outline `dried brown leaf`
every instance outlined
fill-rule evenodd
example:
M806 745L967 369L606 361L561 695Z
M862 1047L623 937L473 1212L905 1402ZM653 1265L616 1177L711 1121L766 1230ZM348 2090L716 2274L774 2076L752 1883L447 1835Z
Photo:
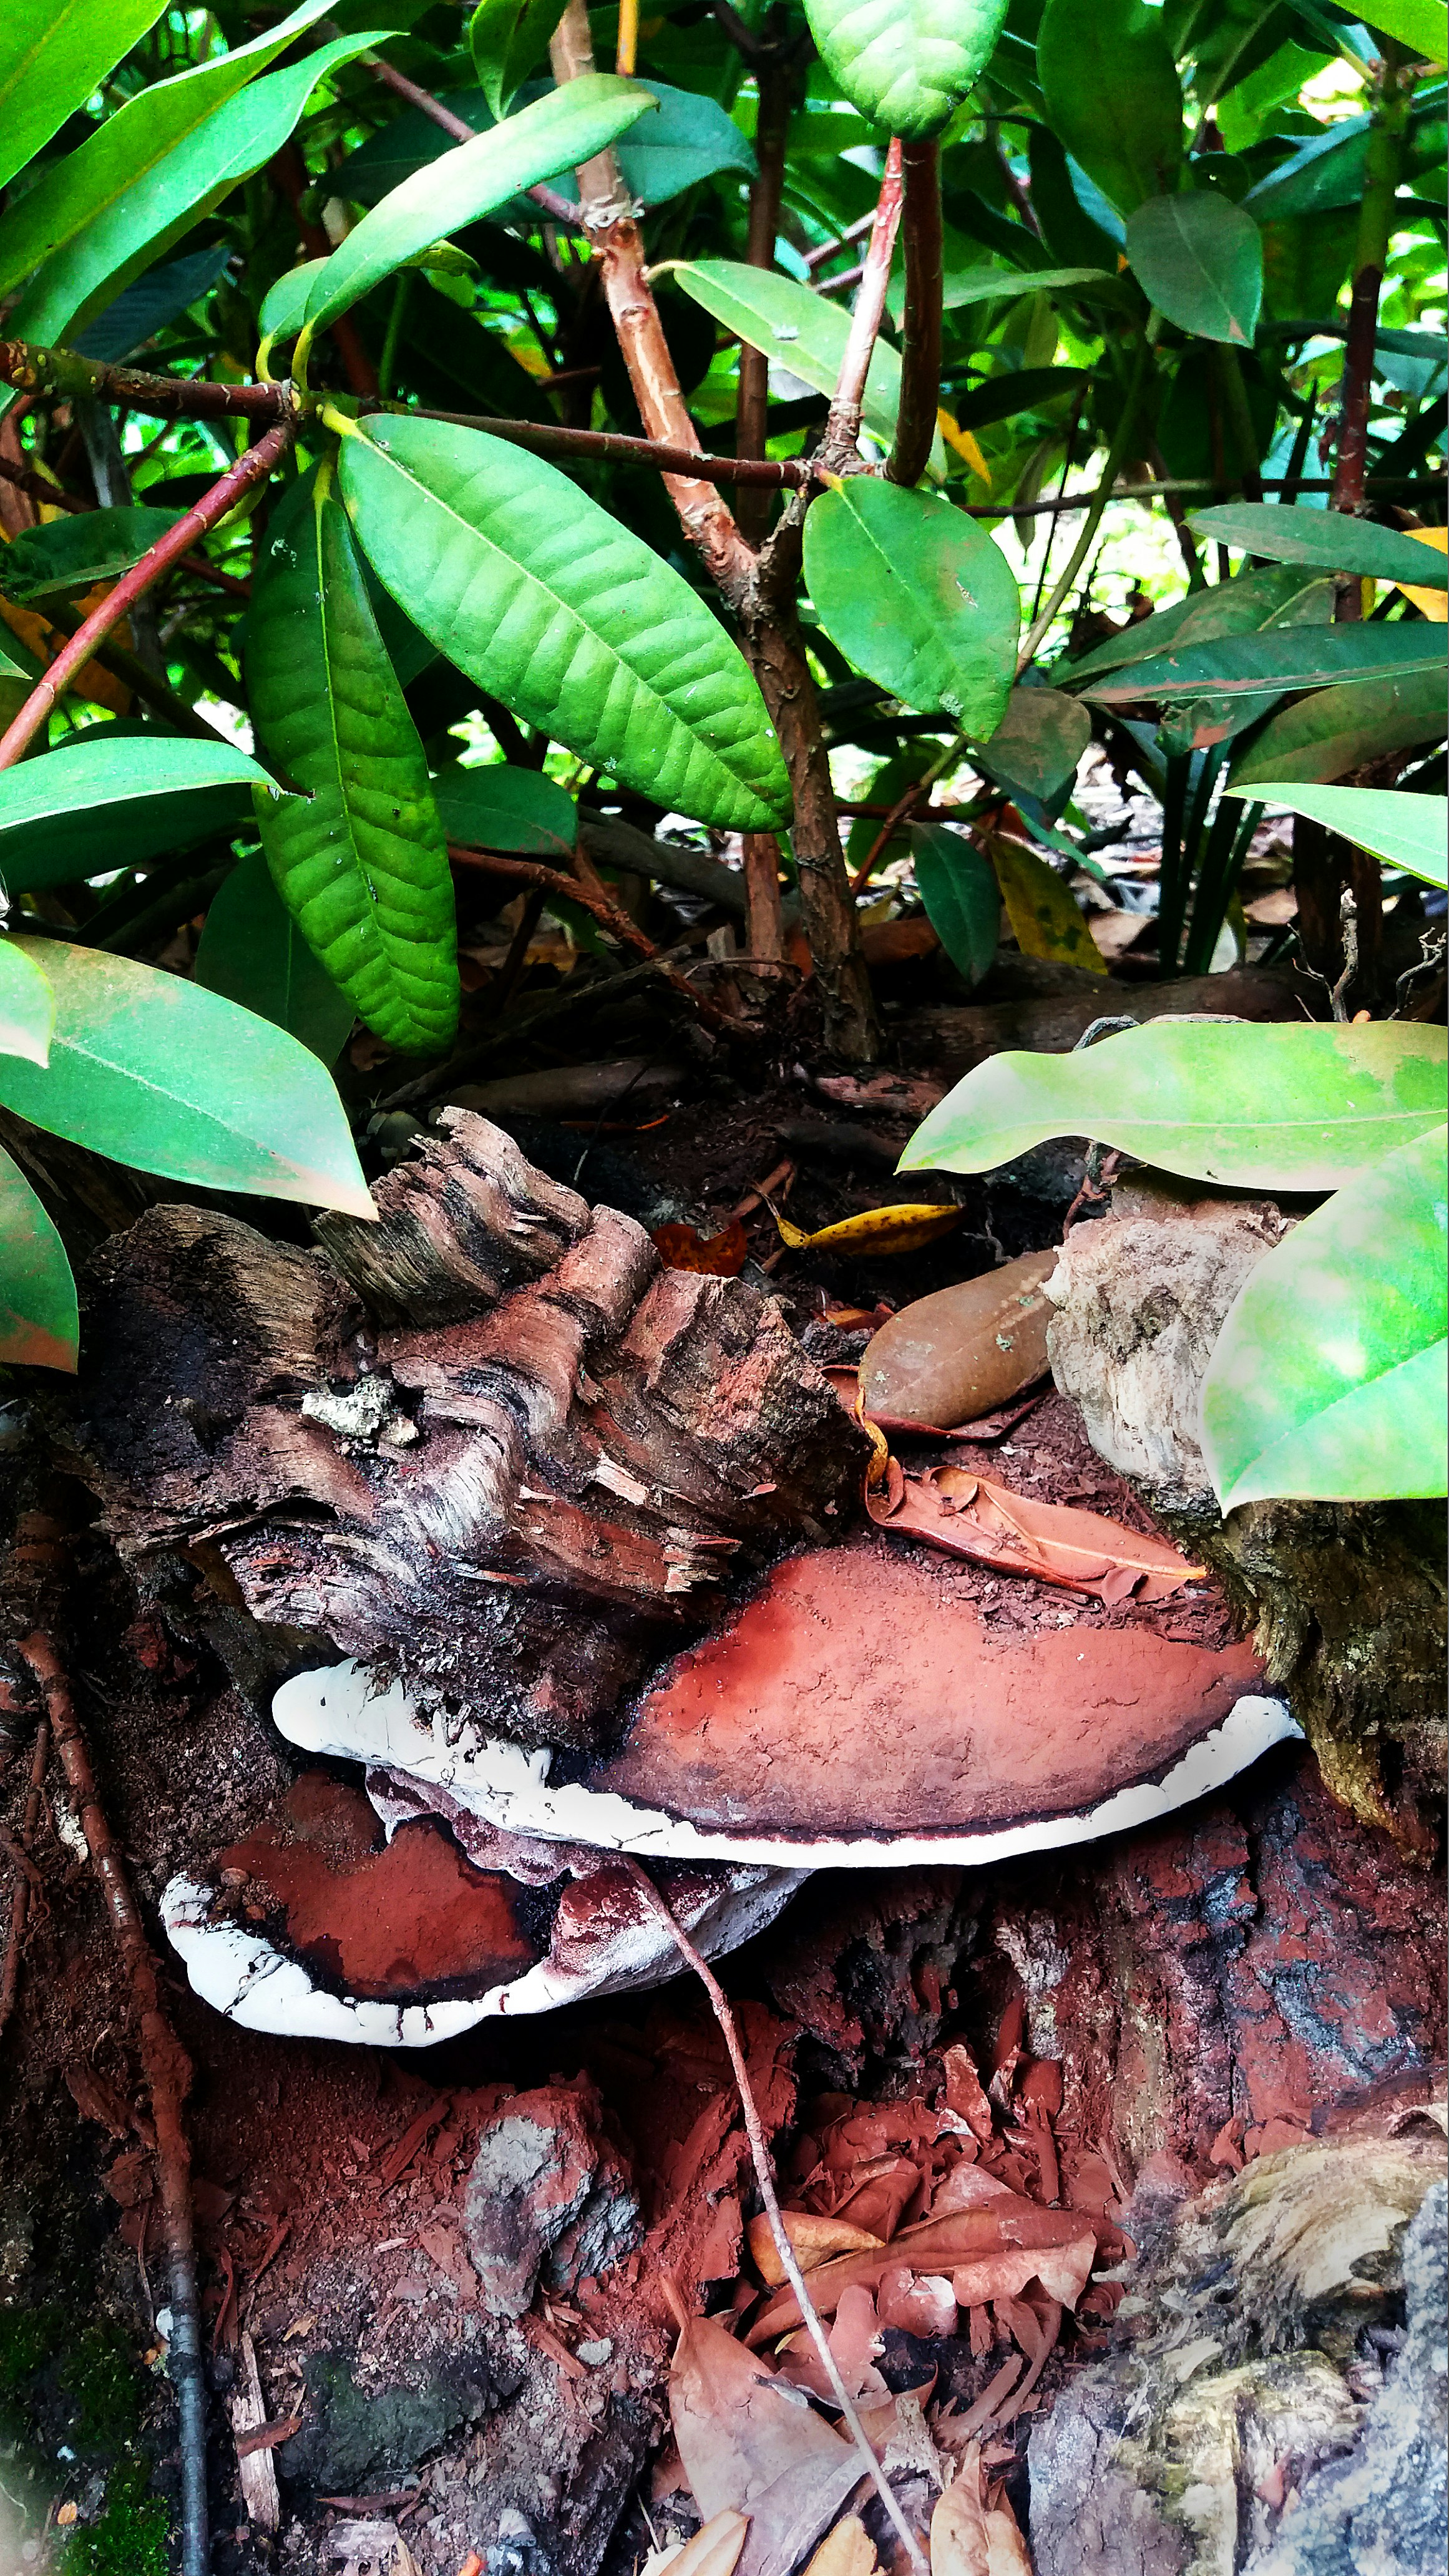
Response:
M1133 1595L1141 1601L1163 1600L1204 1573L1166 1540L1133 1532L1097 1513L1040 1502L960 1468L942 1467L921 1478L904 1476L893 1458L883 1481L867 1489L866 1506L875 1523L897 1535L918 1538L972 1560L1114 1601Z
M985 2511L981 2499L980 2446L973 2442L965 2448L956 2476L937 2501L932 2518L930 2537L931 2576L991 2576L989 2541Z
M749 2527L749 2517L729 2508L713 2516L669 2562L669 2576L733 2576L745 2545Z
M838 2523L809 2561L803 2576L879 2576L879 2560L875 2549L858 2517L851 2514Z
M842 2289L854 2282L875 2290L885 2270L905 2264L919 2272L975 2275L978 2266L1001 2264L1001 2287L956 2294L963 2305L1018 2293L1030 2279L1041 2279L1054 2298L1069 2290L1061 2304L1071 2305L1085 2283L1096 2255L1096 2237L1091 2219L1078 2213L1046 2210L1014 2195L1006 2209L998 2202L947 2217L929 2219L902 2231L883 2252L843 2255L817 2268L811 2279L811 2296L819 2313L833 2314ZM766 2343L802 2321L792 2292L784 2289L769 2301L750 2330L750 2345Z
M839 2513L861 2478L861 2458L799 2394L759 2362L714 2319L692 2319L681 2333L671 2369L670 2402L675 2440L698 2508L707 2519L732 2509L751 2517L739 2576L786 2576Z
M862 2227L805 2212L783 2211L784 2226L802 2272L808 2273L828 2258L850 2251L868 2251L883 2244L883 2238ZM776 2288L785 2277L768 2218L761 2214L750 2223L747 2240L753 2263L767 2287Z

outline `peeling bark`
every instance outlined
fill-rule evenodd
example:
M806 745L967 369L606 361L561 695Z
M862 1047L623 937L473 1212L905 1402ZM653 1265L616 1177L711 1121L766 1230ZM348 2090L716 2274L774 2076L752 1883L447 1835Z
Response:
M634 1220L585 1201L536 1172L501 1131L459 1110L376 1190L381 1223L322 1219L323 1252L276 1245L229 1217L179 1204L158 1207L96 1254L87 1281L89 1357L64 1435L71 1465L101 1500L103 1529L154 1586L176 1560L193 1571L193 1608L204 1617L229 1604L234 1647L237 1610L281 1635L282 1659L316 1662L338 1647L402 1677L427 1704L533 1744L592 1744L643 1670L705 1622L726 1568L756 1564L786 1541L827 1534L818 1514L851 1505L865 1443L772 1304L742 1282L666 1270Z

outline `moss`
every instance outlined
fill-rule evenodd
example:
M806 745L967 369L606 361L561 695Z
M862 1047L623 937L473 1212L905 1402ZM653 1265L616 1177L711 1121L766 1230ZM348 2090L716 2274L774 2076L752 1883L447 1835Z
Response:
M0 2312L0 2401L17 2398L57 2349L61 2338L61 2313L57 2305L29 2309L10 2307Z
M76 2407L71 2439L75 2448L84 2452L117 2449L135 2435L140 2423L140 2385L136 2366L123 2337L112 2324L102 2322L88 2325L59 2363L59 2382Z
M170 2517L164 2504L149 2495L149 2478L144 2465L130 2461L116 2468L108 2482L105 2509L97 2523L71 2533L65 2540L58 2563L60 2576L166 2576Z

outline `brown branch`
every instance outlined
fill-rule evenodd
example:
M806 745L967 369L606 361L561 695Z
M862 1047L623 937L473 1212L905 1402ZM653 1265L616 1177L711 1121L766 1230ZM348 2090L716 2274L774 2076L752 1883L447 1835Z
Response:
M4 2031L14 2007L18 1988L20 1962L30 1913L30 1851L41 1810L44 1782L50 1754L50 1728L48 1716L40 1717L33 1745L26 1800L21 1823L19 1848L11 1854L17 1863L4 1964L0 1977L0 2035Z
M850 2435L916 2576L929 2576L927 2561L867 2437L802 2273L781 2212L774 2182L770 2152L731 2007L709 1965L678 1922L673 1911L640 1863L626 1854L624 1864L646 1901L668 1932L683 1959L703 1984L727 2050L736 2082L757 2181L777 2253Z
M883 317L903 199L902 146L899 138L892 137L848 337L820 451L822 461L833 470L855 452L869 367Z
M602 269L604 289L636 403L648 438L699 458L703 449L682 393L645 268L643 236L614 151L609 148L579 167L577 174L584 225ZM685 534L727 598L737 605L753 573L755 556L712 478L696 468L692 473L665 472L665 483ZM549 49L558 85L595 69L586 0L570 0Z
M289 403L283 388L273 385L227 385L200 378L175 377L85 358L71 350L34 347L20 340L0 340L0 379L34 398L91 399L169 419L213 419L237 417L274 421L286 415Z
M851 881L851 896L857 897L866 889L875 868L897 829L924 796L929 797L933 781L929 778L913 782L887 812L863 862Z
M936 435L940 393L942 333L942 232L939 143L933 140L906 144L903 151L905 294L901 390L895 438L886 468L887 478L898 484L913 488L926 470Z
M0 742L0 770L15 763L44 724L69 681L134 604L201 537L226 516L254 485L266 479L295 436L295 422L290 416L270 427L229 472L118 581L106 599L87 617L32 692Z
M758 486L766 490L808 488L816 470L808 461L718 456L692 445L667 444L653 437L639 438L624 433L587 431L557 423L544 423L417 408L404 404L360 403L359 415L381 412L468 427L534 449L540 453L650 465L669 477L682 474L702 483Z
M571 875L538 862L448 842L449 858L456 864L534 887L577 904L624 946L643 961L655 966L671 987L687 999L703 1020L720 1034L739 1035L738 1025L696 991L605 889L594 871L592 885L580 875Z
M456 141L464 144L477 140L477 130L426 89L419 86L380 57L369 53L362 58L367 69L384 85L421 112ZM582 225L581 209L542 183L525 191L553 221L565 229L578 230Z
M854 243L872 230L876 216L872 212L859 218L836 237L804 255L806 268L812 270Z
M783 192L793 80L791 61L773 49L760 55L757 72L758 112L755 143L757 174L750 189L746 260L753 267L773 271ZM738 458L761 458L765 455L768 413L768 360L765 353L742 343L739 362L735 451ZM741 530L757 545L768 523L769 502L750 494L736 507Z
M179 2414L183 2576L206 2576L209 2560L206 2478L205 2390L190 2183L190 2156L181 2109L193 2074L189 2059L169 2026L156 1965L121 1856L100 1803L86 1741L74 1710L64 1671L48 1634L38 1629L20 1643L19 1651L42 1686L50 1728L129 1981L155 2131L158 2191L172 2318L167 2371L176 2390Z
M778 841L773 833L763 832L743 835L743 870L746 894L746 946L753 958L770 962L784 962L786 952Z

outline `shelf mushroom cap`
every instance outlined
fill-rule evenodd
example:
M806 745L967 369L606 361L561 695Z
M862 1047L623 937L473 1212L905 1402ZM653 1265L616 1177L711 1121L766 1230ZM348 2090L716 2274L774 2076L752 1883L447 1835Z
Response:
M277 1692L273 1714L283 1735L311 1753L361 1759L447 1791L457 1806L504 1830L655 1859L802 1868L929 1863L982 1864L1150 1823L1223 1785L1272 1746L1299 1733L1285 1702L1262 1691L1263 1666L1248 1644L1213 1647L1169 1634L1149 1619L994 1627L950 1566L883 1547L868 1533L841 1546L784 1558L705 1643L672 1659L643 1694L616 1749L593 1757L526 1750L458 1720L417 1710L402 1691L349 1662L297 1675Z

